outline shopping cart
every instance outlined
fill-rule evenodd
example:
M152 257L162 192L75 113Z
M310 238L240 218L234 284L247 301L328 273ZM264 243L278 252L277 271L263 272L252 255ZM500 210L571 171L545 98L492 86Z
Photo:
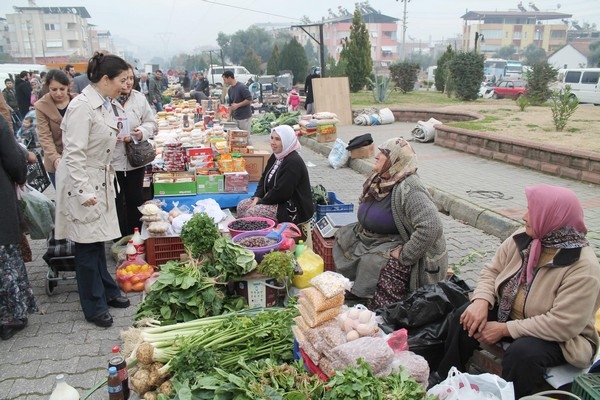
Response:
M54 229L53 229L47 242L48 246L46 253L42 257L48 266L45 288L46 294L49 296L53 295L54 290L60 281L75 279L75 263L74 259L75 249L74 242L68 239L56 240L54 234Z

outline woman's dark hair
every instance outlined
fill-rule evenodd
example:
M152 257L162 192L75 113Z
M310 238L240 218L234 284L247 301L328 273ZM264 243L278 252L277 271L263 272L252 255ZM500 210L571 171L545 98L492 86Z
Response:
M128 65L123 59L115 55L109 54L105 54L96 52L93 57L89 59L87 70L87 75L90 82L95 83L99 82L101 78L105 75L112 80L124 71L128 71Z
M132 87L132 89L139 91L141 90L140 84L139 83L139 79L136 75L135 73L135 69L131 64L127 63L128 67L133 73L134 77L133 79L134 79Z
M69 78L65 72L59 69L52 69L46 74L45 78L45 82L46 86L49 86L52 80L56 81L61 84L67 86L69 85Z

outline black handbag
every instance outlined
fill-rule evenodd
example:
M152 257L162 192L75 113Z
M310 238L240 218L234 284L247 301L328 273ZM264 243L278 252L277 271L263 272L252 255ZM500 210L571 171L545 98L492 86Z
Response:
M148 141L140 141L136 143L132 140L126 143L126 152L127 158L130 164L134 167L141 167L146 165L150 163L155 159L156 155L156 151L153 145Z

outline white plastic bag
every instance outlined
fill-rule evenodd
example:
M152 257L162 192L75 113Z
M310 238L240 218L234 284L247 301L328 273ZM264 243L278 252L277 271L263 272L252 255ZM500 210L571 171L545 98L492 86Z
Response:
M441 400L515 400L513 386L513 382L507 382L497 375L486 373L478 375L474 375L466 373L462 373L452 366L447 377L444 381L428 390L426 395L435 395Z
M328 160L331 166L335 169L345 166L350 156L350 152L346 150L347 144L345 144L343 140L339 138L337 138L334 145L329 153Z
M53 202L47 197L36 189L26 184L23 189L19 188L19 196L24 205L24 217L28 227L28 231L32 240L48 239L48 238L54 226L55 206Z

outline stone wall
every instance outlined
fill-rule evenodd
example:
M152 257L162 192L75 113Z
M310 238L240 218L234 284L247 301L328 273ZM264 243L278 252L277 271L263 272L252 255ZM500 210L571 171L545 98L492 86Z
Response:
M440 124L436 126L435 144L441 146L483 157L513 164L537 170L558 176L596 184L600 184L600 153L564 148L520 139L508 138L489 133L472 131ZM409 109L392 109L396 120L404 122L416 122L420 120L427 120L432 117L444 123L480 119L484 118L476 113L467 112Z

